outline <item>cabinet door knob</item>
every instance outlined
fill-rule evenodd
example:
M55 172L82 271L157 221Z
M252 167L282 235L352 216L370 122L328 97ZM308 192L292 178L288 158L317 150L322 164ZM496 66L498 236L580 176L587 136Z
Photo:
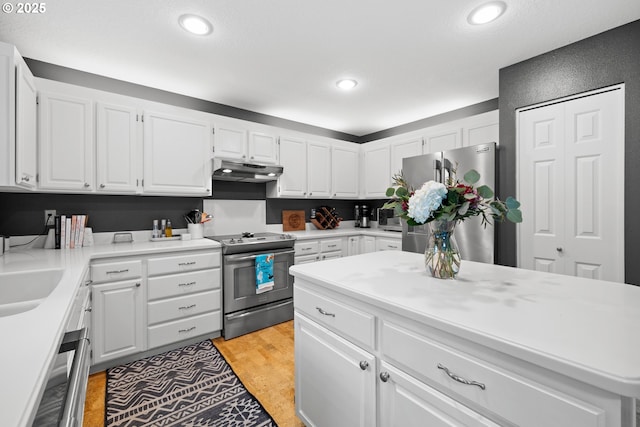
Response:
M389 380L390 376L388 372L384 371L382 372L381 372L379 376L382 382L387 382Z
M90 187L90 184L86 182L84 184L85 189L86 188Z
M310 192L309 195L312 195L312 192Z
M563 248L562 247L558 247L556 248L557 252L563 252Z
M22 179L23 181L28 182L29 182L30 178L28 176L24 176Z
M252 159L254 159L254 156L249 157Z
M141 285L141 283L136 283L135 285L136 287L140 287Z
M84 311L88 312L92 312L92 307L89 307Z
M364 360L359 362L359 367L360 365L361 370L365 370L369 367L369 363L366 361Z
M105 188L105 184L100 184L100 188Z

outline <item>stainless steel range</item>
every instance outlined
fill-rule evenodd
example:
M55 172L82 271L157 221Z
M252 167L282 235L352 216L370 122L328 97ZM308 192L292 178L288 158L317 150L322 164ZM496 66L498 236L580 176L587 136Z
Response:
M228 339L289 320L293 319L293 277L289 275L289 268L294 262L294 249L295 237L288 234L270 233L246 233L239 235L230 235L207 237L222 244L223 310L223 336ZM272 290L262 293L256 293L256 257L265 254L274 254L273 274L274 285Z

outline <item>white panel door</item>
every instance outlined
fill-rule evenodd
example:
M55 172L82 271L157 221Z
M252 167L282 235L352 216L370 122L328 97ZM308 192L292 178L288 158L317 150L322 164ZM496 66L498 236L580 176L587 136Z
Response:
M523 222L520 227L519 255L520 267L611 281L624 282L624 93L622 88L519 113L519 188L518 197L522 204Z
M329 144L315 141L308 141L307 146L307 196L314 198L329 198L331 195L331 148Z
M575 276L624 282L624 110L624 92L621 89L565 103L566 130L565 137L567 181L564 188L570 193L565 196L566 204L566 238L563 253L566 258L566 273Z
M288 137L281 137L279 142L280 158L280 164L283 168L283 172L278 181L278 195L282 196L305 197L307 190L307 144L305 140Z
M358 194L359 168L358 169L359 149L358 144L340 145L335 144L332 148L331 160L332 180L332 187L333 197L338 198L357 198Z
M37 92L34 77L22 59L20 58L16 65L16 142L15 146L16 152L16 163L15 180L17 185L28 188L35 188L36 184L37 167Z
M79 98L61 94L40 92L39 129L40 188L45 189L93 191L94 187L94 170L93 165L94 159L93 102L89 99Z
M412 139L394 142L391 143L391 175L399 174L402 169L402 160L407 157L417 156L422 154L423 146L423 140L420 136Z
M376 425L375 357L315 323L307 318L296 313L295 318L295 399L296 411L306 425L320 427L348 426L353 427L368 427Z
M144 117L144 192L152 194L193 195L211 195L211 173L209 149L210 145L210 127L208 123L183 116L177 116L146 111Z
M565 271L564 259L556 248L561 247L565 239L564 230L565 209L563 205L564 189L566 180L564 162L564 108L562 104L557 104L524 112L519 115L520 181L520 190L518 198L522 205L523 221L520 226L521 234L520 251L521 267L545 272L561 273Z
M249 138L249 148L248 153L250 161L265 164L276 164L278 159L277 155L278 153L277 140L276 136L258 132L251 132Z
M135 108L111 104L97 103L96 107L97 111L97 191L134 193L137 191L138 179L137 173L139 161L137 155L137 113Z

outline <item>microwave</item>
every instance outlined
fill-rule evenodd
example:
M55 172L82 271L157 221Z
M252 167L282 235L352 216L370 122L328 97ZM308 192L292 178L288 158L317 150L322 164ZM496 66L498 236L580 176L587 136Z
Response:
M394 209L389 209L377 208L378 223L378 227L386 231L397 231L402 232L402 227L400 217L396 216Z

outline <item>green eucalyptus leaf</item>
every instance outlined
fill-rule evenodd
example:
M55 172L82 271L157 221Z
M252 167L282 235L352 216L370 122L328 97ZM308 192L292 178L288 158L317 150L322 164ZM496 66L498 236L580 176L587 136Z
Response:
M467 193L465 194L464 195L464 199L469 200L475 199L476 195L472 193Z
M389 188L387 188L386 193L385 192L386 197L393 197L396 191L395 188L391 187Z
M401 198L409 195L409 194L408 190L404 187L398 187L395 192L396 196L400 197Z
M471 169L466 173L465 174L463 178L465 182L466 182L473 185L474 184L479 181L480 177L480 175L475 169Z
M515 223L521 223L522 221L522 214L520 210L518 209L512 209L514 210L509 210L507 213L507 219L512 222Z
M447 219L449 221L453 221L455 219L456 215L456 213L454 212L450 214Z
M494 197L494 193L491 188L485 185L484 185L477 187L477 191L480 196L485 199L490 199Z
M464 203L463 203L457 212L459 215L464 216L467 212L469 208L470 204L468 201Z
M505 203L508 209L516 209L520 207L520 203L514 198L510 196L506 199Z

